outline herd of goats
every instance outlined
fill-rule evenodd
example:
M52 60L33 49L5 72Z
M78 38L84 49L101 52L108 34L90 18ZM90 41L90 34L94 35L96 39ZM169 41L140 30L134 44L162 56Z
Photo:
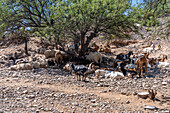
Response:
M165 55L160 56L162 57L156 58L149 58L149 55L152 51L161 49L161 47L156 48L153 44L148 46L143 49L143 53L139 54L134 54L133 51L129 51L127 54L123 53L119 54L114 57L108 57L103 55L102 53L111 53L111 48L108 43L104 44L104 46L99 46L94 43L92 46L87 48L85 55L80 57L73 54L70 54L66 52L59 49L58 50L54 49L49 49L47 50L41 47L38 51L39 54L44 54L46 58L45 62L42 63L42 61L40 62L33 63L33 65L27 63L24 65L27 69L40 68L44 68L50 66L56 66L61 68L64 70L70 71L71 75L73 72L76 76L77 80L87 81L86 80L87 76L89 78L95 78L89 75L95 75L95 76L99 82L101 78L110 78L117 79L124 78L125 76L134 78L133 77L134 75L138 75L140 77L144 77L144 72L146 76L148 71L147 72L148 67L150 67L154 65L169 65L169 63L163 61L167 60L167 56ZM13 60L15 65L16 65L19 60L17 60L19 56L17 55L19 54L15 53L13 58L12 56L10 59Z

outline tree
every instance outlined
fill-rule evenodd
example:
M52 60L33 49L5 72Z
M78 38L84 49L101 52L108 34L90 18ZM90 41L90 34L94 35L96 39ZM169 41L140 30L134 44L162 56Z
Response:
M125 13L130 7L130 2L127 0L91 0L93 1L87 0L66 0L68 1L60 2L60 3L57 8L57 12L59 13L59 12L63 15L63 19L66 19L66 23L64 28L66 29L67 33L67 35L71 36L75 41L76 43L80 41L81 41L81 48L79 53L80 55L84 55L84 53L90 42L93 38L97 36L101 33L112 35L115 35L122 38L122 37L126 38L130 36L126 32L132 31L136 31L136 27L135 27L133 19L131 15L126 15Z
M142 18L143 22L142 21L143 25L150 26L154 26L158 24L157 18L161 16L165 16L170 13L170 8L169 10L170 3L170 2L169 2L166 0L143 0L143 1L140 5L142 10L140 11L141 13Z
M68 38L73 39L75 43L81 42L81 47L79 51L78 46L76 50L80 55L84 55L84 53L89 44L92 39L100 34L108 35L112 35L116 36L120 38L130 38L129 32L136 32L137 34L138 29L135 23L142 23L147 24L151 22L155 23L158 16L162 15L164 12L168 13L169 11L168 7L170 3L165 0L145 0L140 4L136 7L131 5L132 0L14 0L1 0L0 5L0 34L4 34L4 32L15 32L16 30L20 30L21 27L25 27L30 29L31 33L35 33L50 39L53 38L56 44L60 44L61 38ZM152 23L148 25L153 25Z

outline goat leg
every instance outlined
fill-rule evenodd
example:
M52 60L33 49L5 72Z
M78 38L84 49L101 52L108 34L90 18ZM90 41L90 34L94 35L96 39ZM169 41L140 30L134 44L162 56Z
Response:
M76 74L77 80L78 82L78 74Z
M141 67L141 77L143 77L143 67Z
M146 67L145 71L145 75L147 75L148 74L147 69L147 63L145 63L145 69Z
M85 73L84 77L84 81L86 81L86 79L87 75Z

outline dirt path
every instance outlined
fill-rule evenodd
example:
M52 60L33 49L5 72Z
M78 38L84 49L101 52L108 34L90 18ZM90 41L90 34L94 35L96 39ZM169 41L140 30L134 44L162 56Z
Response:
M100 109L100 106L94 104L99 100L103 103L108 102L108 103L113 102L114 106L118 106L117 107L125 104L127 110L135 111L138 110L144 110L144 109L139 107L147 105L148 106L155 106L159 108L159 109L163 109L166 104L168 103L160 104L161 101L164 101L160 98L160 94L158 94L157 99L160 101L156 101L154 102L148 99L145 100L145 99L138 98L137 96L131 95L128 96L113 92L102 92L108 90L108 87L97 87L90 89L89 89L86 87L79 87L65 83L57 83L50 85L52 84L36 84L40 81L38 80L30 81L30 79L16 78L9 77L9 78L0 77L0 84L1 88L3 85L4 87L11 88L16 90L25 88L25 90L35 89L34 90L33 92L38 92L42 90L47 91L50 93L47 95L45 95L49 97L45 97L49 100L47 100L44 98L40 98L36 99L38 103L43 103L44 101L49 103L50 100L52 104L53 108L58 110L59 111L69 112L74 111L71 107L70 104L66 105L63 104L63 101L73 101L70 103L74 103L74 100L76 104L81 103L83 102L80 102L71 97L73 95L77 96L78 99L85 98L80 96L81 95L91 95L94 99L95 102L94 102L90 99L85 99L85 101L83 101L86 105L90 104L89 108L85 110L83 110L84 112L88 111L93 110L93 107L91 106L95 106L95 108L99 107ZM61 98L64 100L57 103L54 102L56 101L51 101L52 100L48 98L58 97L55 95L61 95L59 94L67 95L67 97ZM75 110L77 112L81 112L83 108L78 106L77 106ZM40 111L47 112L49 112L44 110L43 109L42 111L40 107ZM114 111L118 109L112 109L114 110L108 109L109 110ZM17 96L20 97L20 95ZM109 105L112 106L112 104ZM170 108L169 104L168 105ZM30 105L33 106L35 105Z

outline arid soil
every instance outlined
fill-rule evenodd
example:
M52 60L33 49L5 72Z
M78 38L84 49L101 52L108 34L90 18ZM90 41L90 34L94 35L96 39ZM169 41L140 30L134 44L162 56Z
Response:
M66 72L61 69L52 68L27 70L22 70L14 71L10 70L9 65L5 65L4 63L0 63L0 112L4 113L9 112L16 113L20 112L21 113L40 113L52 113L50 112L59 113L84 113L88 112L95 113L93 112L100 113L119 112L117 113L126 112L141 112L139 113L148 112L155 112L170 113L170 66L164 67L159 68L154 66L148 69L148 75L144 78L139 78L135 75L134 78L124 78L119 80L111 79L103 79L99 82L97 82L96 78L92 79L89 79L85 82L79 81L73 76L68 72ZM108 56L115 55L121 53L126 53L130 50L133 50L134 52L138 52L142 50L141 45L146 45L150 42L147 40L139 40L137 43L112 49L112 54L108 54ZM159 43L161 46L161 50L158 50L151 53L149 57L158 57L162 54L168 55L168 59L165 61L170 63L170 40L166 39L166 40L161 39L157 40L153 40L157 47ZM139 98L137 95L138 92L144 92L151 88L157 90L157 93L155 101L150 100L149 98L145 99ZM22 49L23 51L24 43L19 45L12 45L0 49L0 56L9 54L13 53L17 50ZM39 48L35 42L31 40L28 45L30 53L34 53ZM153 110L143 109L147 106L154 106L157 108Z

